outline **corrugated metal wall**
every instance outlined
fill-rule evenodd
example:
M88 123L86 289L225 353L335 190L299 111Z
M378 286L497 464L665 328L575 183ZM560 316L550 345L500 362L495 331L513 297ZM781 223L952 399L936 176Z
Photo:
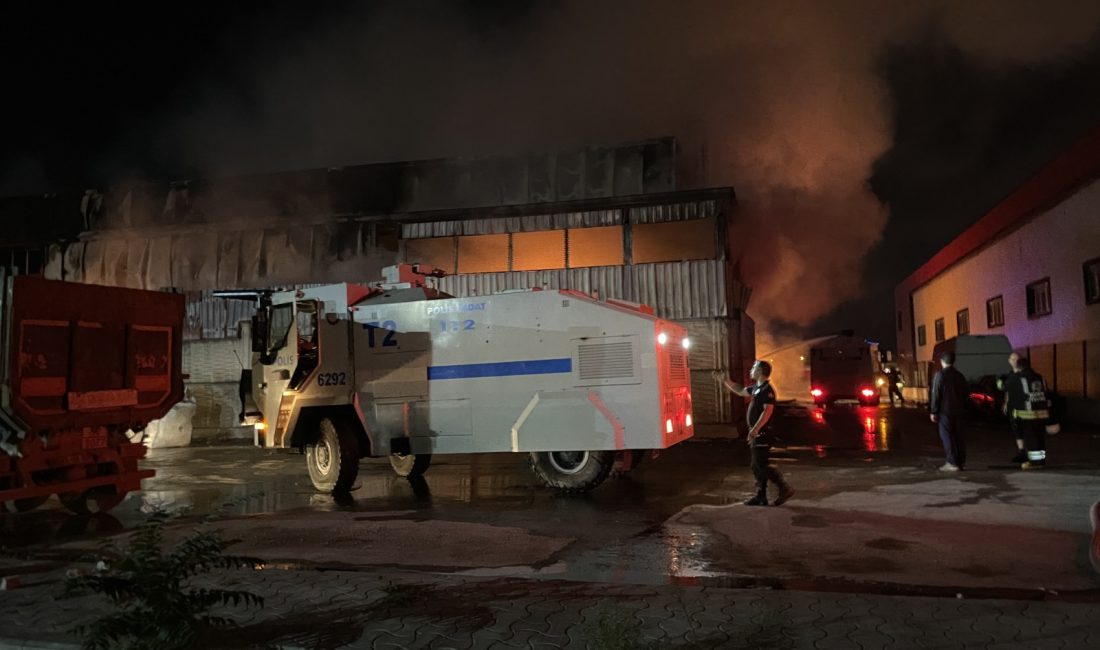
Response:
M252 301L220 298L212 296L210 292L192 292L187 294L186 315L184 334L184 340L237 338L240 334L239 323L250 320L255 312L255 307Z
M556 270L453 275L439 279L439 289L459 297L486 295L507 290L539 288L550 289L572 289L603 297L615 298L651 305L660 317L677 320L724 317L728 316L726 301L725 262L718 260L698 260L682 262Z

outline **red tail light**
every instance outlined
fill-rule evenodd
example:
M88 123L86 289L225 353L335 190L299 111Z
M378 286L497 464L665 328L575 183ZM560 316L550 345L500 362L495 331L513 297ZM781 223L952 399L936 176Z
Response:
M810 392L813 397L820 397L824 395L824 391L822 389L818 388L813 388Z
M873 389L869 388L864 388L861 390L861 394L865 397L870 397L874 396L875 392Z

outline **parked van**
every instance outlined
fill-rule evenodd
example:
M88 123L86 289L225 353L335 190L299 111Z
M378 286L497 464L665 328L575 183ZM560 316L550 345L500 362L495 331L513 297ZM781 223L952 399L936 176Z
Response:
M979 411L994 415L998 412L1002 394L997 387L997 378L1010 372L1008 357L1014 350L1005 335L960 335L935 344L933 358L928 369L929 391L931 390L932 378L941 368L939 360L942 353L949 351L955 352L955 367L967 380L970 385L971 404Z

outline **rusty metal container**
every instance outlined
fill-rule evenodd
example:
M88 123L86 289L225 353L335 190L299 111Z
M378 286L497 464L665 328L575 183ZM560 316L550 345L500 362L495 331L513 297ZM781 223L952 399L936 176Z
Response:
M3 326L0 348L0 502L7 511L23 512L39 506L56 493L67 508L81 514L111 509L154 472L139 469L138 462L145 454L145 446L131 441L125 434L165 415L183 396L183 376L181 372L184 296L168 293L69 283L28 276L4 278L0 308Z

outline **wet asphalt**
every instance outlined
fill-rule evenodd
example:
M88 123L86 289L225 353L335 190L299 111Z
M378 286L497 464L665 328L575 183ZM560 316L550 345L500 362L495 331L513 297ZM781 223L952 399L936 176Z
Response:
M571 539L566 548L520 567L509 567L507 558L462 570L475 575L518 573L614 582L665 583L671 575L683 579L731 576L728 564L714 560L715 534L705 528L663 525L686 508L740 503L753 489L746 445L728 430L700 427L709 437L700 437L648 458L627 476L615 477L588 495L559 495L541 485L528 468L525 454L437 456L422 482L396 477L385 459L363 460L357 486L349 497L337 498L312 490L301 455L237 445L151 450L145 465L158 474L107 516L75 517L53 500L33 513L0 516L0 546L38 554L131 529L157 508L185 514L185 522L220 512L225 519L260 516L264 522L336 514L350 519L483 524L526 531L533 535ZM773 429L777 444L776 461L798 490L797 499L820 500L846 492L871 489L887 475L893 484L936 480L936 467L943 462L939 439L924 410L913 408L835 406L822 410L788 403L779 409ZM1016 448L1001 423L974 420L966 429L972 467L997 491L1001 473L1017 469L1008 463ZM1051 471L1095 476L1100 466L1100 431L1070 431L1051 442ZM445 568L427 552L408 547L400 564L431 569Z

